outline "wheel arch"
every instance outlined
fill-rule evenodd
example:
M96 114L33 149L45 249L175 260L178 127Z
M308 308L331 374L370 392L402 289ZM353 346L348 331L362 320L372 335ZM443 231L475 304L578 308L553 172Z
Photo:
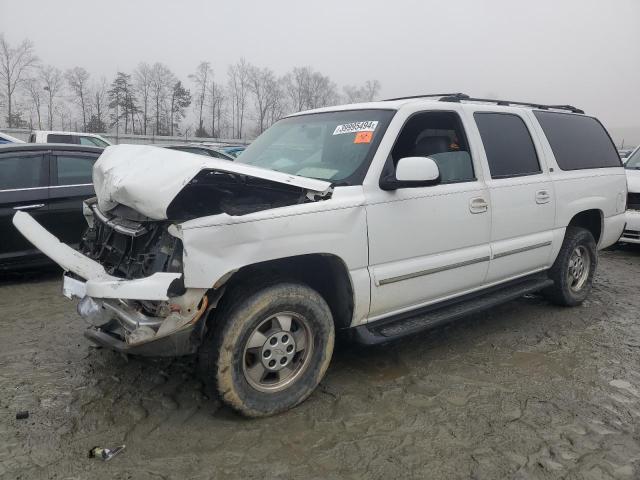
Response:
M227 273L216 283L214 292L224 287L225 291L220 297L221 300L230 291L242 285L258 282L268 282L273 278L281 278L295 280L307 285L317 291L326 301L330 309L337 329L347 328L351 325L354 315L355 295L353 282L345 262L339 257L333 254L321 253L315 253L275 259L244 266L236 271Z
M597 245L598 245L602 236L604 217L602 210L598 209L587 209L574 214L567 226L579 227L588 230L593 236Z

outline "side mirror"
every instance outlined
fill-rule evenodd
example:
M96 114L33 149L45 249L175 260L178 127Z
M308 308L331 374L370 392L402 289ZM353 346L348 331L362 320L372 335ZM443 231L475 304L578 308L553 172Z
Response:
M440 179L440 174L438 166L434 160L428 157L405 157L398 160L395 171L395 178L392 174L382 178L380 182L381 189L386 190L394 190L402 188L412 188L430 186L439 183Z

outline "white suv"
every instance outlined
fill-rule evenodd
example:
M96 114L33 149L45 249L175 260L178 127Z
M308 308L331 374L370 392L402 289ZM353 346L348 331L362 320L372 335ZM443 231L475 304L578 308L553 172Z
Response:
M597 250L615 243L623 232L627 191L625 173L612 141L598 120L571 106L549 106L473 99L459 93L326 108L292 115L280 121L255 140L235 163L152 147L128 145L107 148L93 169L97 198L84 204L89 227L82 240L81 254L56 240L24 211L16 214L13 222L26 237L65 269L64 294L79 298L78 311L90 325L85 334L93 342L126 353L145 355L179 355L199 352L204 378L216 387L225 403L248 416L264 416L285 410L304 400L317 386L330 363L336 330L347 330L357 340L370 345L409 335L531 292L542 291L557 305L578 306L589 293L597 263Z
M626 212L627 222L623 234L620 241L628 243L640 244L640 146L638 146L629 156L626 160L625 165L628 186L627 213Z
M112 144L98 134L58 131L46 131L39 130L30 132L29 143L52 143L75 144L90 146L106 147Z

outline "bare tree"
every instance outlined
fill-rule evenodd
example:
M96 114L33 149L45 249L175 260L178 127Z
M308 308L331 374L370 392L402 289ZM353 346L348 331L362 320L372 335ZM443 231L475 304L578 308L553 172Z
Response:
M4 34L0 34L0 80L2 80L5 100L7 104L8 118L8 126L10 129L13 125L13 117L12 113L13 97L16 89L24 80L26 71L33 67L37 64L37 58L34 51L33 43L27 39L23 40L17 47L12 47L5 38Z
M191 92L183 87L181 81L176 81L171 91L170 110L170 135L174 136L174 127L184 116L184 109L190 105L191 101Z
M90 75L83 67L76 67L75 68L67 70L65 77L72 92L74 94L82 112L83 126L83 131L86 131L87 127L87 110L86 106L87 96L87 85Z
M247 95L249 83L248 78L248 74L250 66L243 57L238 63L229 67L228 74L229 91L231 98L232 105L233 135L237 138L242 138Z
M225 96L224 87L211 79L211 80L207 89L208 97L208 105L211 109L211 136L216 137L220 136L221 120L223 105L226 97Z
M151 98L154 104L155 126L155 135L162 134L164 129L162 128L163 112L169 110L167 103L171 88L175 82L175 77L168 67L158 62L153 65L151 72Z
M101 133L106 131L105 115L108 109L108 88L106 79L102 77L99 82L95 83L91 89L91 98L89 104L90 119L87 126L87 131L95 133Z
M194 74L189 75L189 79L196 85L196 101L195 105L198 110L198 128L196 131L196 136L206 136L203 121L203 109L205 101L209 79L213 74L211 67L209 62L203 61L198 66Z
M46 64L39 69L39 75L43 88L48 94L47 112L48 114L48 129L53 130L53 124L55 101L61 93L63 88L63 76L61 71L57 68Z
M370 102L377 98L380 88L380 82L377 80L367 80L364 85L360 87L349 85L343 87L344 98L347 103Z
M311 71L311 67L295 67L290 73L286 74L283 80L286 92L290 100L292 111L297 112L306 109L309 95Z
M142 102L142 132L146 135L147 131L149 104L152 85L152 69L147 63L141 62L134 72L134 81L136 90Z
M42 105L43 93L44 91L42 85L38 79L33 77L25 78L24 89L28 96L31 102L32 106L32 111L34 111L36 115L37 121L37 126L39 130L42 130L41 105Z
M249 89L253 95L255 103L255 109L257 114L258 134L262 133L268 125L269 112L273 107L278 96L279 85L273 71L267 68L259 68L251 65L248 69L248 81Z

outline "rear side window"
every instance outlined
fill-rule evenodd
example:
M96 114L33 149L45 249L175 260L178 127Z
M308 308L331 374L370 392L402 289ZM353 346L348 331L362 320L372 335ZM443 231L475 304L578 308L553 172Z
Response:
M43 155L24 155L22 156L8 156L0 157L0 190L31 188L44 186Z
M529 175L541 173L540 167L535 148L528 129L524 122L519 116L512 114L475 112L474 117L480 133L489 165L492 178L497 179Z
M88 184L92 183L92 169L97 157L89 157L73 156L57 155L57 173L58 185L67 185Z
M573 170L594 168L617 167L621 166L620 158L610 137L602 125L597 119L586 116L551 112L535 111L534 114L539 122L548 140L559 167L563 170Z
M72 135L50 134L48 134L47 138L47 142L50 143L58 143L73 144L75 143Z
M108 146L108 144L100 139L95 137L88 137L80 136L79 139L80 144L83 145L96 146L104 148Z

